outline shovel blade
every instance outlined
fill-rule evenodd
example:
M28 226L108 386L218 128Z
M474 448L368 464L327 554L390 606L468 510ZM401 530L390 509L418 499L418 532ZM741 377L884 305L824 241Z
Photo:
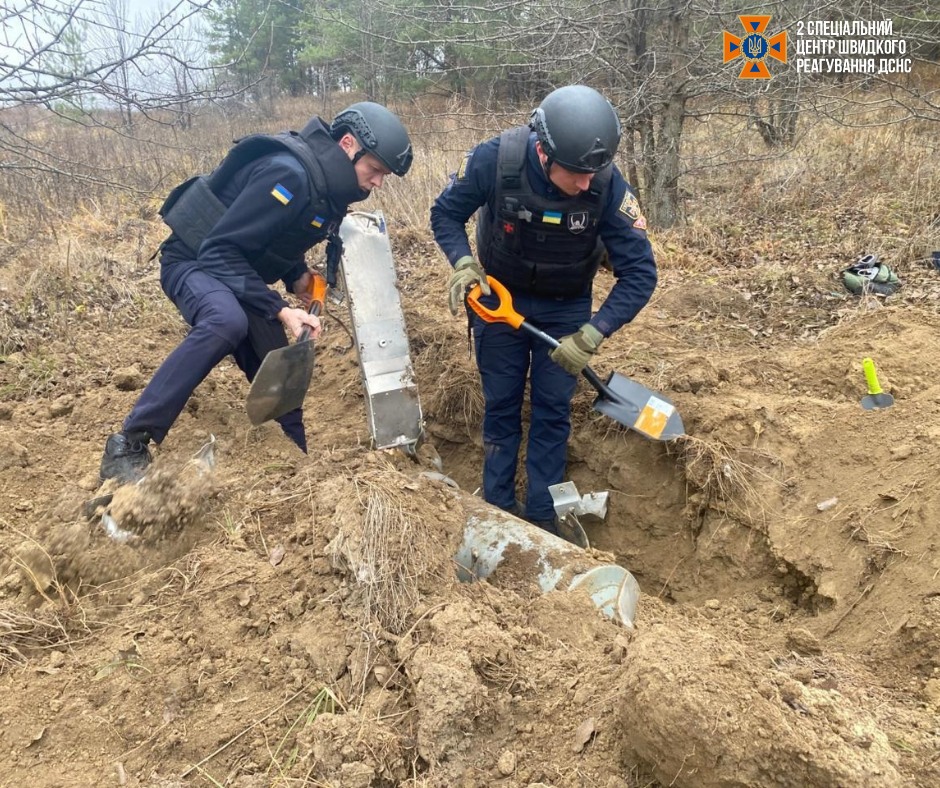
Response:
M685 431L681 417L673 404L663 396L614 371L606 382L606 392L599 394L594 403L593 408L652 440L665 441L684 435Z
M256 426L301 407L310 384L314 367L314 344L312 339L307 339L268 353L252 383L246 401L246 410L252 424Z
M863 397L861 401L862 407L867 410L886 408L894 405L894 399L893 395L885 393L869 394Z
M583 549L590 549L590 544L587 535L583 527L575 515L570 513L563 517L557 518L556 523L559 536L563 539Z

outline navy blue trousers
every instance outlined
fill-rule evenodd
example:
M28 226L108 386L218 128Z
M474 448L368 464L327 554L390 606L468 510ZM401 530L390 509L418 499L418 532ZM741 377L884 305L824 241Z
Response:
M548 486L564 481L570 425L570 404L578 379L550 360L551 347L526 332L501 323L487 323L474 314L473 331L477 363L481 377L485 406L483 426L484 459L483 474L483 493L486 501L503 509L511 509L516 501L515 484L518 456L522 438L522 411L527 377L530 382L531 417L524 464L528 481L524 515L530 520L551 520L555 513ZM591 294L572 299L547 299L524 294L513 294L513 307L530 323L557 339L574 332L591 318ZM483 297L480 302L491 308L495 306L495 298Z
M167 289L166 277L160 276L164 290L191 328L184 339L163 362L141 394L123 425L124 432L147 431L157 444L162 441L197 387L217 364L231 354L250 382L257 373L265 353L286 345L287 339L279 321L269 321L249 316L229 288L214 278L198 270L193 270L177 282L172 292ZM307 449L301 409L296 409L277 419L285 434L305 453ZM259 320L269 325L259 325Z

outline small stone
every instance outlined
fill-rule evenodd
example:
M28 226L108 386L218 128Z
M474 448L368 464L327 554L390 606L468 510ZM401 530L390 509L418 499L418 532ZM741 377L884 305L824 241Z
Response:
M29 453L26 447L14 441L7 441L5 440L0 443L0 471L18 467L26 468L30 464Z
M116 388L122 391L135 391L143 388L144 382L143 376L140 370L135 366L131 366L117 370L113 374L112 379Z
M924 693L930 705L936 708L940 708L940 679L931 678L926 683L924 687Z
M900 461L909 458L913 451L912 447L909 445L900 445L889 450L893 460Z
M839 501L838 497L833 497L820 502L816 506L817 510L821 512L826 511L834 507Z
M591 689L587 687L581 686L575 692L572 701L577 707L584 707L589 701L591 694Z
M810 685L814 678L814 674L813 669L807 666L795 668L791 673L792 677L796 680L807 686Z
M786 679L780 687L780 696L783 701L791 704L799 701L803 694L803 685L791 679Z
M50 406L49 413L52 418L56 418L70 414L73 410L74 404L73 398L67 395L63 395L54 400Z
M710 599L705 601L704 605L707 609L717 611L722 607L718 599Z
M769 700L775 697L777 693L774 687L770 682L765 680L759 683L757 687L757 692L764 698Z
M516 766L516 756L511 750L506 750L501 753L497 763L497 770L504 776L508 776L514 773Z
M805 628L794 628L787 633L787 648L801 655L816 655L822 653L822 647L817 637Z

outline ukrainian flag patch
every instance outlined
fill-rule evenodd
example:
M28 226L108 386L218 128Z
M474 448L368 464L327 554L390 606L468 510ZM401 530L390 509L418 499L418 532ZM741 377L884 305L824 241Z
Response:
M324 217L319 216L315 216L313 220L311 221L311 225L316 228L321 228L325 221L326 221Z
M277 183L271 192L271 195L280 202L285 205L289 203L293 197L293 194L285 187L281 184Z
M542 219L543 223L554 224L561 224L562 216L562 212L546 211L543 215Z

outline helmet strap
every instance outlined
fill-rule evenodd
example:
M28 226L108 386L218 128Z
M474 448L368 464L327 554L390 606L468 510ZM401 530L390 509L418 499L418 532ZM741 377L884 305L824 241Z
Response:
M547 178L549 177L550 169L554 161L553 157L545 150L545 146L538 139L536 142L536 149L538 154L540 154L540 162L543 155L545 159L543 166L543 170Z
M547 156L545 163L543 166L543 168L546 178L550 180L550 172L551 168L554 163L554 160L551 156Z

